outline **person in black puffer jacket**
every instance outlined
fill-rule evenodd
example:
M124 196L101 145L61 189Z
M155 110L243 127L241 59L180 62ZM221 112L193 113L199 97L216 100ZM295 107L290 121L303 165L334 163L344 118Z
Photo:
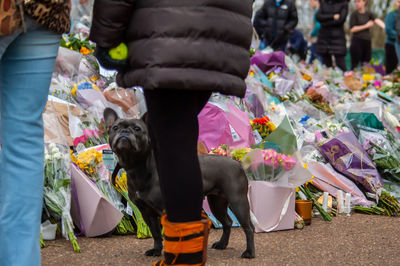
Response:
M166 210L166 223L177 229L204 224L201 217L203 197L201 173L197 154L198 124L197 116L208 100L213 91L244 98L246 87L245 80L250 66L250 47L253 31L251 20L252 12L252 0L96 0L94 4L92 25L89 38L97 44L95 55L105 67L118 69L117 80L118 85L124 87L143 86L148 111L147 120L155 155L162 195ZM190 253L182 252L175 254L164 252L165 259L156 265L164 265L205 263L205 249L201 245L201 252ZM109 58L108 53L109 49L116 47L123 41L128 47L128 56L127 65L117 63ZM176 242L173 250L184 250L186 241ZM245 257L251 258L255 255L248 253ZM180 235L184 238L185 232ZM205 241L208 235L204 234Z
M343 27L348 13L348 0L321 0L319 10L316 15L316 19L321 23L318 39L316 45L316 53L322 56L323 64L329 67L333 67L332 58L332 54L335 58L335 61L337 66L344 71L346 70L345 60L346 50L346 40Z
M292 0L266 0L261 8L256 12L253 24L261 40L267 45L271 46L272 49L284 51L290 34L295 28L298 22L298 18L297 11L295 4Z

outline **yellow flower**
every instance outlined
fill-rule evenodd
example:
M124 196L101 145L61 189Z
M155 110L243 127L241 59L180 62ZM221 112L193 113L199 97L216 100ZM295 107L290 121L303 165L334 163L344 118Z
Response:
M267 125L270 131L274 131L276 128L276 127L272 122L268 122Z
M75 86L71 89L71 93L73 96L77 96L76 91L77 93L77 87Z
M102 157L102 153L94 149L90 149L88 150L83 152L76 156L72 154L71 155L71 159L74 163L78 165L80 169L82 169L85 173L90 175L96 173L96 167L99 163L103 161Z
M376 78L372 75L368 74L364 74L362 77L363 81L365 82L374 80Z
M305 185L310 184L314 183L313 182L313 178L316 176L312 175L309 181L305 183ZM306 169L307 169L308 165L308 163L306 163L302 166Z
M115 188L122 193L123 192L128 192L127 185L127 178L125 170L120 177L116 177L115 184Z

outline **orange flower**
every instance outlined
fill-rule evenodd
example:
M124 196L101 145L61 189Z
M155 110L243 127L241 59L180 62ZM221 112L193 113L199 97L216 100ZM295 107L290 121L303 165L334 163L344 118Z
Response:
M312 79L312 77L306 74L303 74L303 79L307 81L311 81Z
M84 55L87 55L91 53L92 51L92 50L87 48L83 46L82 46L80 50L80 53Z

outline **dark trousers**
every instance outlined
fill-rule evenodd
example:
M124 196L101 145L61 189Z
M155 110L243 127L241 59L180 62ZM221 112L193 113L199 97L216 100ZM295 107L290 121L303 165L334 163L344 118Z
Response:
M346 71L345 56L341 55L334 55L335 59L336 66L338 66L342 71ZM328 67L333 67L332 55L330 54L324 54L326 55L321 55L322 61L323 64Z
M371 49L371 42L370 40L366 40L360 39L356 37L353 37L351 43L350 49L351 59L351 68L354 69L358 67L359 63L368 63L371 59L372 50Z
M317 59L322 62L322 60L321 56L320 56L316 53L315 48L316 44L314 43L312 43L310 48L311 54L310 58L308 63L311 64L312 64L312 62L316 59Z
M398 63L397 54L396 56L395 46L392 44L385 43L385 53L386 69L386 73L389 74L397 67Z
M200 220L202 207L203 195L202 181L197 152L197 144L199 128L197 116L209 99L211 92L207 92L159 89L160 90L145 90L145 95L148 111L148 124L155 155L162 195L165 204L168 220L172 222L183 222Z

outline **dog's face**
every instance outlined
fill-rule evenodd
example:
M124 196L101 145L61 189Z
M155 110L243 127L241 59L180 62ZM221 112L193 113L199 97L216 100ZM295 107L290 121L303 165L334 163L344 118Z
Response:
M134 160L141 157L150 151L150 140L146 124L143 120L137 119L120 119L117 114L114 110L110 108L105 108L103 115L104 119L109 136L109 140L111 148L117 155L120 159L125 158L129 158L129 160Z

